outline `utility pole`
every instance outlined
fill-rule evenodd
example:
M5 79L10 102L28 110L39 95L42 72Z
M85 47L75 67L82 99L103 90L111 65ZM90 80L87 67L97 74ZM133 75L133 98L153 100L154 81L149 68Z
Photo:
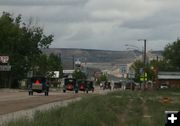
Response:
M73 66L72 66L74 71L75 67L75 58L73 54L72 58L73 58L72 64L73 62Z
M145 74L146 76L145 68L146 70L146 39L140 39L137 41L144 41L144 59L143 60L144 64L143 77L143 87L145 88L146 79Z

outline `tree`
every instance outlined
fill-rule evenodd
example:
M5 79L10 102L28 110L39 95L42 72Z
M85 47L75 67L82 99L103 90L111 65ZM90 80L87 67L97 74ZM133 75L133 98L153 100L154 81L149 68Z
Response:
M49 70L54 71L61 71L62 73L62 66L61 59L59 58L62 58L58 55L51 53L49 56L48 60L49 64L49 68L50 66Z
M135 80L136 82L140 82L140 77L142 74L144 66L143 62L140 60L136 60L131 66L132 70L133 68L135 72Z
M61 60L59 56L52 53L50 55L42 54L38 55L38 59L35 63L34 61L34 65L32 66L34 66L32 72L33 70L34 75L48 76L50 77L54 75L53 72L54 71L59 71L61 77L62 75L62 65Z
M106 74L102 74L97 80L96 84L100 84L102 81L108 81L108 78Z
M28 71L35 69L37 67L36 64L39 60L40 55L42 54L41 49L42 48L48 48L51 43L53 40L53 35L49 35L49 36L44 35L43 30L42 28L33 26L31 21L27 24L21 21L22 19L21 15L18 15L18 16L14 18L10 13L4 12L0 18L0 55L8 55L10 58L9 64L10 64L12 68L10 73L8 73L10 77L10 80L14 81L14 79L17 83L17 80L26 77ZM0 78L2 81L2 75Z
M168 44L165 48L163 53L164 59L167 65L165 66L169 65L168 66L167 68L170 70L180 70L180 39L176 39L178 40L172 43L173 44Z
M147 74L147 80L154 80L157 75L157 73L159 70L163 70L166 69L166 64L165 66L164 61L161 61L154 60L150 61L149 65L148 63L145 69L145 71ZM132 64L131 68L134 69L135 73L135 80L136 82L140 82L140 77L143 76L144 69L144 65L142 61L138 60L136 61Z
M62 65L61 61L60 56L52 53L48 56L46 54L46 64L43 64L42 62L42 66L40 62L39 67L43 75L44 72L44 74L49 75L49 77L53 76L54 75L53 71L59 71L59 75L62 76L62 72L63 68L62 70ZM52 74L49 74L50 73Z
M86 79L87 78L85 73L80 70L81 69L76 69L73 73L73 75L72 73L73 78L78 79Z

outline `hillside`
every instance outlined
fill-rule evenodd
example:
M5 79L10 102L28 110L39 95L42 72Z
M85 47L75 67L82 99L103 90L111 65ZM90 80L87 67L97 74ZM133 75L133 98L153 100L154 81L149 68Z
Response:
M51 48L47 49L42 49L43 53L49 54L52 53L56 54L60 56L63 64L63 69L73 69L73 61L76 61L78 58L86 68L97 69L106 72L110 74L113 74L119 77L120 76L116 74L118 73L120 64L127 64L132 62L136 59L138 59L142 56L142 52L136 50L128 51L120 51L102 50L84 49L63 48L62 48ZM161 54L162 51L151 52L153 51L149 52L155 56L157 55L161 55ZM149 54L148 52L147 54Z
M51 48L47 49L43 49L42 51L47 54L54 53L60 55L62 59L62 61L66 61L70 60L72 61L74 56L75 61L76 60L79 59L84 62L99 63L126 63L132 60L132 59L136 57L134 56L138 56L142 53L138 51L118 51L102 50L84 49L80 49L62 48Z

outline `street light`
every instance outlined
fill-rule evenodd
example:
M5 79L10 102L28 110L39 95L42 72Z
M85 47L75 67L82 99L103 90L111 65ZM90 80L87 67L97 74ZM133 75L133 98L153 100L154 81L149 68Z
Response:
M125 46L135 48L138 50L139 50L141 49L137 46L129 44L125 44Z
M145 82L146 82L145 78L145 74L146 64L146 39L140 39L137 41L144 41L144 61L143 59L144 63L144 68L143 72L144 76L144 80L143 81L145 87Z
M129 44L125 44L125 45L127 48L127 50L136 50L142 53L141 56L142 54L142 61L143 59L143 48L142 50L137 46ZM135 57L137 60L137 55L134 51ZM138 59L139 59L139 58L138 57Z
M129 48L125 48L130 51L131 51L135 58L136 59L134 60L139 59L137 55L134 51L135 51L135 48L130 47L132 48L127 47Z

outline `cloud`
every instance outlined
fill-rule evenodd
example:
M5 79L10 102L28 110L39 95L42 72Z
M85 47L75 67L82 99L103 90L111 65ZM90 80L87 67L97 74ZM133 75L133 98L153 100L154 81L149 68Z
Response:
M0 3L1 6L52 6L67 5L74 5L72 6L77 5L81 5L86 3L88 1L86 0L1 0Z
M180 12L179 8L180 2L179 0L135 0L137 1L129 0L0 0L0 6L1 10L7 11L16 15L21 14L26 22L31 16L41 26L42 26L47 34L55 34L54 42L52 43L52 47L91 48L119 50L125 49L124 45L127 43L130 44L134 44L141 48L144 44L141 42L137 42L137 39L146 38L148 43L148 48L153 49L162 49L166 44L175 40L179 37L180 17Z

